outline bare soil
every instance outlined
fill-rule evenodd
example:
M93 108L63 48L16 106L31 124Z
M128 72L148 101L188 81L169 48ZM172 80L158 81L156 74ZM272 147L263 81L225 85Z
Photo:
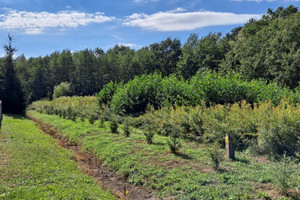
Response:
M93 177L96 181L101 187L110 191L114 194L117 198L127 200L151 200L160 199L156 197L156 196L154 191L148 191L144 188L135 186L127 182L124 176L117 174L111 170L107 167L103 166L101 160L97 159L92 153L82 151L81 145L76 143L69 140L61 134L50 124L45 124L42 120L33 118L30 114L26 114L28 118L39 124L39 128L46 134L50 135L56 139L59 145L64 148L71 149L74 155L74 160L79 163L79 167L83 173L87 174Z

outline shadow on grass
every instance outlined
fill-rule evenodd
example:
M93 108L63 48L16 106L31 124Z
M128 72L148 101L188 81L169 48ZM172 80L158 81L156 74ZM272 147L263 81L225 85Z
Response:
M194 158L188 155L183 153L177 152L175 155L184 159L191 160Z
M15 114L4 114L5 116L10 117L16 119L24 120L25 119L29 119L23 114L19 115Z
M223 168L219 168L217 171L217 173L223 174L221 173L227 173L229 171Z
M160 142L154 142L150 145L161 146L163 146L167 144Z
M235 161L244 163L245 164L249 164L250 162L250 160L246 158L242 157L237 157L236 156Z

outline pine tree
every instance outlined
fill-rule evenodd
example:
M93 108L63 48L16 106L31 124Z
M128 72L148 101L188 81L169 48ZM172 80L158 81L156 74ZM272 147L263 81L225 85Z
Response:
M2 67L2 82L1 93L0 99L2 100L3 104L3 112L6 113L21 113L24 109L24 99L20 83L16 76L13 60L13 56L16 51L16 50L12 45L13 40L12 36L8 35L8 44L4 45L4 50L6 53L4 60L3 58Z

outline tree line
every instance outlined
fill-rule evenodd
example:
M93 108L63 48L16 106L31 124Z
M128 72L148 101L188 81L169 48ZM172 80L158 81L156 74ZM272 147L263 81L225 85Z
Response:
M199 38L197 34L192 34L183 45L179 39L168 38L160 42L151 44L138 50L134 50L127 46L117 45L106 52L100 48L72 52L69 50L57 51L47 56L26 58L24 55L14 58L15 49L12 44L12 39L10 35L8 44L4 46L6 54L0 61L0 96L6 106L4 112L18 112L31 102L44 98L52 98L54 86L66 81L72 86L74 94L79 96L92 95L100 91L109 81L126 83L137 75L159 73L163 76L174 74L178 77L189 79L197 73L212 70L221 74L238 73L249 80L256 79L264 79L293 89L297 87L300 80L300 47L300 14L297 8L292 5L286 8L280 7L274 11L269 9L265 15L259 20L252 19L242 27L238 27L222 37L221 33L211 33L206 36Z

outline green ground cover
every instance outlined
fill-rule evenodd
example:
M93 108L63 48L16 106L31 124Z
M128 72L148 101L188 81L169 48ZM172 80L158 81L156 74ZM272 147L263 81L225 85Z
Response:
M0 199L29 199L27 200L37 199L108 199L106 200L116 199L111 193L100 188L91 177L81 173L76 163L73 159L73 155L71 151L58 147L56 140L47 135L41 133L36 124L24 117L5 115L2 124L2 129L0 135L0 155L5 155L5 160L0 160Z

